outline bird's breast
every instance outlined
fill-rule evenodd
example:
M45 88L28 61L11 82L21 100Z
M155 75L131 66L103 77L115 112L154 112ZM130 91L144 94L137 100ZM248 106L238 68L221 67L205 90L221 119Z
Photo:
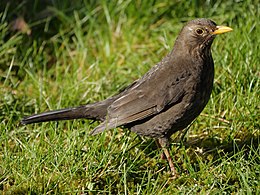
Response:
M192 75L193 77L188 81L187 86L187 100L185 101L190 102L188 106L190 111L194 112L194 115L197 115L203 110L207 103L210 97L211 92L212 92L214 76L214 64L212 59L211 56L205 59L198 63L198 67L194 68L193 74Z

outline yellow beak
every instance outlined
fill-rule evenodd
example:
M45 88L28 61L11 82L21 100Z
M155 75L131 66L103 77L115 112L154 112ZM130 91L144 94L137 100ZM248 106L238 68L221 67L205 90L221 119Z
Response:
M211 33L211 34L215 35L224 33L232 31L233 29L229 27L225 26L217 26L215 31Z

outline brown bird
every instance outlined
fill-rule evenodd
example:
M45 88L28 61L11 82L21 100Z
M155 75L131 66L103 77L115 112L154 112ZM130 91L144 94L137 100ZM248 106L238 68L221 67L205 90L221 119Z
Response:
M84 118L102 121L102 123L89 134L94 135L109 129L115 128L119 126L123 126L128 128L140 135L158 139L159 144L163 149L171 170L174 175L176 174L174 166L168 150L170 136L175 132L185 128L202 112L208 101L213 87L214 71L214 64L211 53L211 45L216 35L231 31L231 28L224 26L218 26L211 20L202 18L190 21L184 26L176 40L172 51L142 77L135 81L120 93L105 100L98 102L73 108L69 108L41 113L24 118L21 122L26 124L50 121L64 120Z

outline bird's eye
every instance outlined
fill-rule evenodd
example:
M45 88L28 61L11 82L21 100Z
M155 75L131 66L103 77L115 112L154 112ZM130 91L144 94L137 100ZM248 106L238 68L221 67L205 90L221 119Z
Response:
M204 30L200 28L198 28L197 30L196 28L196 32L198 35L202 35L204 32Z

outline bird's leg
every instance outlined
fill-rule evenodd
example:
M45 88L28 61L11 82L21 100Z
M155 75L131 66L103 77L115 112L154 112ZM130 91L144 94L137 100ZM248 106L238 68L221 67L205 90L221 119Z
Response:
M163 150L165 156L167 160L170 167L171 172L174 178L175 177L177 176L177 172L173 163L173 161L171 157L168 149L169 145L169 140L166 138L160 138L159 137L158 142L156 142Z
M157 147L161 149L162 149L162 146L160 144L158 139L156 139L155 142ZM161 159L164 160L166 159L166 157L163 151L161 154Z

